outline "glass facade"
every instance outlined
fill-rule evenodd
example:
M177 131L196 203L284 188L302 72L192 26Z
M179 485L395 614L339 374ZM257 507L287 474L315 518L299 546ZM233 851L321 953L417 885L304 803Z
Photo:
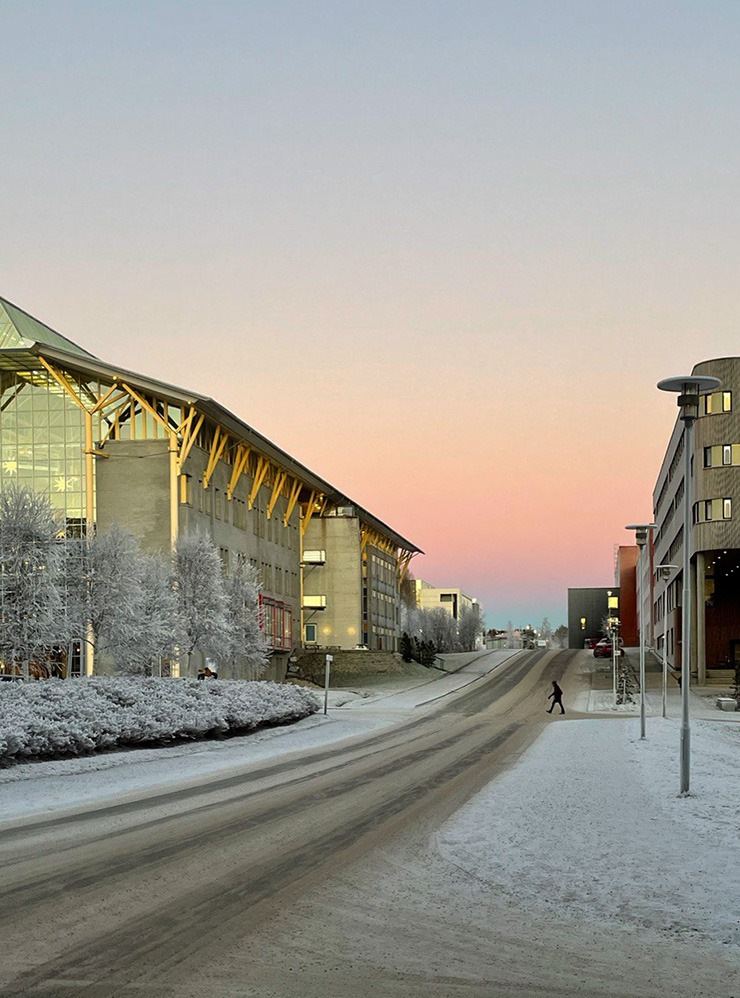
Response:
M37 385L18 374L3 372L0 386L0 490L12 484L28 487L48 497L54 510L59 512L73 532L84 529L86 487L84 445L85 436L83 412L61 388L47 383Z

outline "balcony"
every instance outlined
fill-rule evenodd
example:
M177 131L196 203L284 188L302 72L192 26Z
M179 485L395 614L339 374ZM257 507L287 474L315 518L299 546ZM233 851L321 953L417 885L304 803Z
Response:
M327 605L327 600L326 595L312 595L304 594L302 602L303 609L308 610L325 610Z
M321 566L326 564L326 554L325 550L304 550L301 562L302 566Z

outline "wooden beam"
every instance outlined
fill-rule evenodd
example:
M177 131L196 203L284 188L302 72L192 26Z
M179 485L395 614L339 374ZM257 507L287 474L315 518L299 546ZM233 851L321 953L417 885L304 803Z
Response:
M207 468L203 478L203 489L209 488L210 479L217 465L219 459L229 438L227 434L217 425L215 431Z
M178 469L181 471L187 457L192 447L196 440L205 418L205 414L201 413L194 426L189 427L180 444L180 450L178 458Z
M227 491L227 498L232 499L233 493L246 466L251 449L251 447L240 443L237 447L237 451L230 482Z
M294 479L294 482L290 494L285 515L283 519L284 525L288 526L301 490L302 484L298 479Z
M287 477L287 472L283 471L277 473L274 481L272 493L267 510L267 518L270 519L276 503L281 491Z
M268 471L270 464L269 460L261 455L259 455L252 488L248 500L248 507L250 511L253 508L254 502L257 496Z

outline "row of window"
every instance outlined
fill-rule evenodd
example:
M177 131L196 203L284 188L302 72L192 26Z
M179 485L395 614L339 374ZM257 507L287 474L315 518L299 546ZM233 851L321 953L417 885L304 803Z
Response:
M740 465L740 444L722 444L704 447L703 452L703 464L704 468L708 468L725 466L736 466Z
M234 526L244 531L248 530L248 507L246 501L235 497L228 499L225 493L217 488L204 488L202 480L193 481L190 475L182 474L180 478L180 503L194 508L208 516L213 515L215 519ZM292 550L295 544L297 549L296 524L285 526L282 517L276 512L268 519L266 509L256 506L251 512L253 534Z
M728 497L697 501L693 506L692 514L693 524L715 520L728 520L732 518L732 499Z
M298 573L282 567L263 562L259 563L256 558L249 558L249 562L259 575L263 589L268 592L298 598L300 590ZM224 574L229 576L232 565L237 566L245 560L246 556L240 552L231 552L225 547L219 547L219 553Z
M702 396L702 415L709 415L730 412L732 409L732 393L729 391L719 391Z

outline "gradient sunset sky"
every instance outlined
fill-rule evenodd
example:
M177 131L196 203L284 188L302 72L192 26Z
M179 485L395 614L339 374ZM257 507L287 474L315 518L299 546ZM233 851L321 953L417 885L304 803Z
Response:
M0 2L3 96L0 112L0 293L102 358L212 396L428 552L411 569L434 584L459 586L482 600L489 626L565 621L566 587L612 584L614 543L629 543L623 524L651 517L651 493L676 412L675 399L655 390L658 379L688 371L703 358L740 354L740 6L737 2L512 0L505 2L246 0L239 2Z

